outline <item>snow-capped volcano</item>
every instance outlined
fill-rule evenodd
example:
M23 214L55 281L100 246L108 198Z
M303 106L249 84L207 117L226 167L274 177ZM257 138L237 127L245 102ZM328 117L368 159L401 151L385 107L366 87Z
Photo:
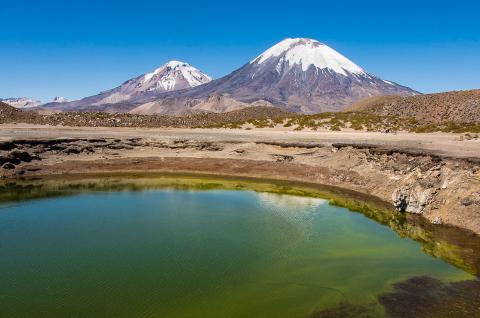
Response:
M25 108L36 107L42 104L41 100L37 100L25 97L21 97L17 98L10 98L0 99L0 101L11 106L18 108Z
M289 111L312 113L341 110L360 100L371 96L386 95L408 96L418 94L413 90L390 81L383 80L371 74L344 56L328 46L316 40L303 38L288 38L271 47L245 65L226 76L212 81L209 77L187 63L172 61L153 71L127 81L116 88L78 101L52 105L62 110L94 110L120 112L178 114L194 111L229 111L249 106L274 106Z
M120 103L127 104L132 98L190 88L212 81L210 77L194 67L187 63L178 61L171 61L150 72L129 80L117 87L107 91L101 92L100 94L84 98L80 100L67 103L63 102L61 106L59 101L44 105L47 107L53 107L57 106L63 109L83 109L92 106L97 106Z
M187 63L176 61L171 61L150 72L125 82L120 86L104 93L106 96L92 105L110 104L120 102L145 93L160 93L179 90L194 87L211 81L210 77Z
M315 40L310 39L298 38L295 39L289 38L275 45L250 62L250 64L261 64L272 58L278 59L276 67L279 72L285 67L289 68L295 65L300 65L303 71L307 71L311 65L319 69L327 69L346 76L349 74L366 75L366 72L360 67L342 55L326 45Z
M193 87L206 83L212 80L209 76L203 73L197 69L186 63L178 61L171 61L150 73L148 73L133 81L135 83L135 87L143 87L145 91L155 91L159 90L170 91Z
M307 113L315 113L325 111L338 111L357 101L371 96L382 95L398 95L405 96L417 94L412 89L375 77L330 47L316 40L303 38L288 38L268 49L239 69L224 77L201 86L177 92L164 93L135 100L142 105L132 111L142 113L179 113L198 110L217 111L227 111L251 105L263 105L280 107L285 110ZM218 103L213 103L212 95Z

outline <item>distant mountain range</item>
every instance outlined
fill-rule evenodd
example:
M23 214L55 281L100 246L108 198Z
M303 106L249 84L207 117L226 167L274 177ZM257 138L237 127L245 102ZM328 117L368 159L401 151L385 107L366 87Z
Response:
M93 106L99 106L115 104L131 101L137 98L153 94L159 94L193 87L210 82L211 78L197 69L186 63L178 61L171 61L151 72L129 80L117 87L93 96L88 97L62 105L58 105L58 103L50 103L43 106L48 107L59 108L65 110L81 110L88 109ZM120 112L122 110L118 104Z
M315 40L302 38L284 39L245 65L226 76L212 81L210 77L187 63L172 61L151 72L127 81L118 87L80 100L64 103L50 103L43 106L55 110L91 110L115 112L129 112L145 114L178 114L201 111L225 112L249 106L275 106L284 110L305 113L312 113L341 110L355 102L371 96L391 95L410 96L418 94L418 92L390 81L383 80L371 74L328 46Z
M0 102L2 102L8 105L12 106L16 108L32 108L37 107L43 105L43 102L39 100L34 99L25 97L19 97L17 98L10 98L0 99ZM67 99L63 97L58 96L53 99L54 104L55 103L64 103L69 101Z
M16 108L28 108L40 106L43 103L39 100L37 100L25 97L20 97L16 98L10 98L0 99L0 102L2 102L8 105L12 106Z

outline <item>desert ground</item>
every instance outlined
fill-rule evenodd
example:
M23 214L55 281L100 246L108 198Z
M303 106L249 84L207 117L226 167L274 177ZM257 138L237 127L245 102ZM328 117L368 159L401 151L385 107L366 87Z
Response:
M400 132L394 134L377 132L351 131L332 132L327 130L321 131L295 131L285 128L260 128L248 130L235 129L145 128L135 128L85 127L67 127L19 124L2 124L0 128L0 140L39 138L39 139L60 138L135 138L163 140L178 140L182 139L215 142L232 142L253 143L257 142L284 143L302 143L308 145L316 145L327 146L337 143L342 143L361 146L368 145L406 151L417 151L421 153L454 158L480 158L480 140L463 140L460 134L440 133L431 133L419 134Z

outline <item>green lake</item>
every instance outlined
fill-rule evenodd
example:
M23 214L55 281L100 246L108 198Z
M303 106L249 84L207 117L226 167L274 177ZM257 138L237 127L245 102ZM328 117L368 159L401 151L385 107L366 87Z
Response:
M322 311L344 304L361 305L368 309L367 317L384 317L385 311L377 296L392 290L392 284L412 277L427 276L446 282L473 280L477 272L477 252L459 243L447 242L429 230L389 216L372 216L372 212L359 213L332 204L320 196L305 196L305 191L273 191L269 188L229 185L184 181L182 186L126 186L121 183L98 187L87 182L80 186L30 187L14 188L0 204L0 317L49 317L277 317L322 317Z

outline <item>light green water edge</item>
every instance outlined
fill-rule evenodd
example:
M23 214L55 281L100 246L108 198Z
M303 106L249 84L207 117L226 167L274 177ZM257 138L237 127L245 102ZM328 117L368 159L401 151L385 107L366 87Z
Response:
M460 230L426 224L421 219L391 211L381 203L353 193L342 193L335 189L288 183L179 176L131 176L30 180L4 183L0 188L0 317L312 317L323 310L343 304L360 304L369 309L369 315L381 317L385 315L383 307L378 303L377 296L391 289L392 284L412 277L428 275L446 282L467 280L478 274L478 240Z

